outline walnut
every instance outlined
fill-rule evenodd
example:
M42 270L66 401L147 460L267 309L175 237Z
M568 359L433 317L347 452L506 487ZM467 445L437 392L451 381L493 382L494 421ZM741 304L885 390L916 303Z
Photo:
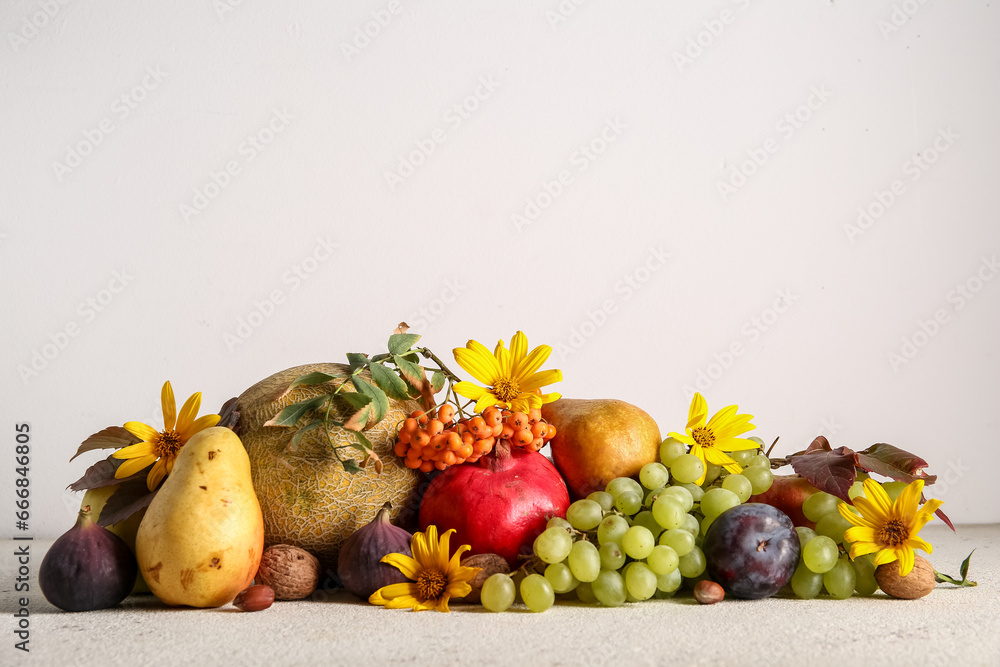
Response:
M268 586L274 590L274 600L298 600L309 596L316 588L320 580L321 566L316 557L302 549L291 545L280 544L268 547L263 553L256 577L256 583Z
M923 597L930 593L936 586L935 576L933 567L926 559L915 555L914 566L910 573L904 577L899 576L899 562L895 561L881 565L876 569L875 576L880 588L891 597L902 599L915 599Z

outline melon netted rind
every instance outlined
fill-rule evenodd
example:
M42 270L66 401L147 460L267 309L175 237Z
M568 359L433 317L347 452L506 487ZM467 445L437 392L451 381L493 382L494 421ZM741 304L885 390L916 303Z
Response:
M406 527L415 522L423 477L418 471L407 468L393 451L397 427L419 404L415 401L389 400L389 409L383 420L364 432L384 465L381 475L370 465L355 475L344 471L319 428L303 437L295 452L286 451L295 429L263 425L286 406L335 389L343 380L338 379L321 385L300 386L278 399L297 376L316 371L342 378L350 377L350 367L341 364L317 363L290 368L270 376L246 390L238 399L240 419L236 429L249 455L253 482L264 519L265 547L275 544L288 544L302 548L317 556L324 568L324 580L334 573L340 546L355 530L369 523L386 501L391 502L393 523ZM328 429L333 442L339 445L355 442L353 436L342 428L334 426ZM361 459L361 452L344 448L340 456ZM308 414L299 421L299 426L307 424L319 415ZM334 410L330 417L341 421L347 416ZM355 391L350 384L343 391Z

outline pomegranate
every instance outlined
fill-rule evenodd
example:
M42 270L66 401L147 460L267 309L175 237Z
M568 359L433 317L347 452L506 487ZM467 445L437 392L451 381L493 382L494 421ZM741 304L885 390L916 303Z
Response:
M794 525L815 528L815 523L807 519L802 510L802 505L806 498L819 491L809 481L797 475L775 475L772 486L765 493L751 496L747 502L752 503L764 503L775 507L783 512L791 518Z
M471 554L499 554L515 568L519 566L518 554L531 554L533 540L545 527L547 520L555 516L564 517L569 504L569 496L566 484L552 463L541 454L520 448L511 448L502 442L476 463L452 466L431 481L422 499L419 514L421 530L435 524L440 532L455 528L452 545L467 544L471 546Z

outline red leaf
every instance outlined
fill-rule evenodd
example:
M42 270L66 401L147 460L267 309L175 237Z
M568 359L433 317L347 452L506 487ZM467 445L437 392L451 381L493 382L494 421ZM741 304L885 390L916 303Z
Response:
M917 479L923 479L926 485L933 484L936 480L936 475L928 475L923 469L929 465L924 459L894 446L884 443L878 443L863 451L858 453L858 463L864 470L882 475L898 481L909 483Z
M824 451L828 452L833 450L827 438L823 435L819 435L812 441L805 451L807 454L816 451Z
M150 466L137 473L125 479L116 479L114 475L118 468L125 461L110 457L92 465L81 478L67 487L73 491L80 491L104 487L138 479L145 480Z
M97 521L98 525L106 527L127 519L137 512L149 505L156 493L148 491L146 479L129 481L123 484L110 496L105 504Z
M955 532L955 528L952 522L942 510L938 509L934 514L939 517L945 524Z
M796 473L805 478L814 486L819 489L851 503L848 493L856 478L857 453L846 447L840 447L830 451L814 450L808 453L800 454L789 457L789 461Z
M110 426L90 436L81 444L76 453L70 460L71 461L81 454L85 452L97 449L106 449L110 448L119 449L142 441L141 439L135 436L121 426Z

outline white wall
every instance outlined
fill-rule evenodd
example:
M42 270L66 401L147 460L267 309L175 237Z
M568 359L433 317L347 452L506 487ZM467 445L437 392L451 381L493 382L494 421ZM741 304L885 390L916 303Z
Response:
M77 497L61 490L99 456L67 461L83 437L107 425L137 419L157 422L159 386L170 378L180 399L199 389L212 407L276 370L304 362L341 360L347 351L378 351L397 321L418 325L430 347L445 354L471 337L491 345L521 327L532 342L553 344L566 397L620 397L647 409L666 431L684 427L688 402L683 388L699 381L712 409L735 402L757 416L758 433L788 454L823 432L836 444L862 448L881 440L918 452L952 482L936 489L956 522L1000 521L992 490L1000 366L996 354L1000 292L996 214L1000 50L997 9L984 2L582 2L355 2L57 2L5 0L0 11L0 180L3 184L0 235L4 320L2 489L12 489L14 423L32 425L32 531L55 536L68 527ZM238 345L226 340L276 290L285 299ZM440 138L431 155L398 183L386 178L411 152ZM878 197L895 199L878 219L857 228L859 206L879 210ZM379 17L386 23L366 45L347 47ZM534 200L544 207L521 229L514 220ZM210 183L228 164L239 170L220 191ZM566 183L551 202L543 187L564 172ZM782 314L769 310L780 293L792 295ZM462 118L452 108L464 102L475 109ZM313 268L304 281L289 272ZM15 533L9 514L2 533Z

